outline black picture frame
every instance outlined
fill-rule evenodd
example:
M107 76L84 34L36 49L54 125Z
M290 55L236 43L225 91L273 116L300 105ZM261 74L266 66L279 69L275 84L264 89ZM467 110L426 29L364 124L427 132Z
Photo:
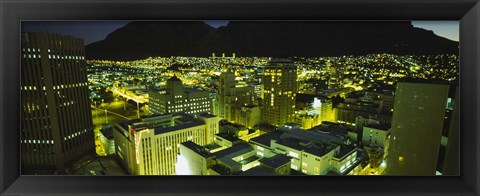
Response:
M147 0L85 0L0 0L0 72L1 76L0 83L0 151L0 191L2 195L185 195L386 195L476 195L480 194L479 181L479 110L480 20L480 4L478 0L174 0L163 0L159 1ZM332 176L246 177L210 176L206 177L190 176L46 176L20 176L19 142L20 112L20 21L25 20L153 20L253 20L257 19L268 20L460 20L460 54L461 130L461 174L457 177L405 177L383 176L370 177L364 176Z

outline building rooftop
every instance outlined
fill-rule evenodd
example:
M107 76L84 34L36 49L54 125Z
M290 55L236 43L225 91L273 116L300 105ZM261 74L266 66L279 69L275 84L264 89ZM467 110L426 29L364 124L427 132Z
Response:
M270 142L272 139L276 140L280 139L280 137L282 133L278 131L272 131L274 132L267 133L254 138L250 139L250 142L252 142L260 144L264 146L270 146Z
M219 151L215 153L214 153L217 158L227 157L231 159L232 158L236 157L254 150L252 146L247 143L245 143L244 142L232 146L232 147Z
M291 158L285 155L279 154L278 154L274 156L269 158L264 158L260 160L261 163L269 167L276 169L282 166L291 162Z
M233 160L233 158L240 156L241 156L250 152L254 151L253 147L251 146L247 143L238 143L240 144L236 144L231 147L214 153L216 157L217 160L233 168L240 168L242 165L247 164L260 158L253 156L249 157L245 157L246 161L240 162Z
M213 150L217 149L222 147L222 146L216 143L211 143L204 146L204 147L210 151Z
M339 137L336 133L324 132L319 131L314 129L306 130L304 130L300 128L294 128L290 129L288 128L282 127L278 129L279 131L283 132L282 137L283 138L297 138L302 140L306 140L314 142L323 143L335 143L339 144L343 143L347 140L346 139Z
M214 156L213 154L207 151L204 147L200 146L193 142L189 141L181 143L181 144L195 152L200 155L206 158Z
M191 115L183 113L176 113L172 114L159 114L147 116L137 119L129 120L116 123L124 129L129 131L128 126L132 127L134 131L138 132L146 129L153 129L156 134L160 134L178 130L196 126L205 124L204 122L195 118ZM173 119L173 125L171 124Z
M219 133L215 135L221 138L221 139L226 140L232 142L232 144L239 143L237 142L242 140L238 138L231 134L225 133Z
M131 120L123 121L116 123L125 130L129 130L128 126L130 125L131 126L135 123L141 122L143 120L139 119L135 119Z
M315 144L317 145L313 145L306 149L305 148L305 152L315 155L319 157L321 157L330 152L336 147L336 145L324 144Z
M339 138L343 138L347 135L349 131L353 131L353 127L349 127L343 124L335 123L324 121L321 125L313 127L307 131L312 131L329 135L333 137Z
M257 166L243 172L239 173L240 176L274 176L281 175L272 170L272 169L260 166Z
M181 113L175 113L171 115L173 116L175 120L175 124L181 124L194 121L197 120L193 115L190 115L183 112L179 112Z
M161 134L174 131L183 129L197 126L202 125L206 124L205 123L201 121L196 120L196 121L189 122L184 124L181 124L169 127L157 128L154 129L155 134Z
M355 147L352 145L341 145L340 148L340 150L338 154L334 155L335 158L339 158L339 159L344 157L345 155L349 154L353 151L356 151L356 147Z
M219 126L221 127L226 126L230 126L235 128L239 130L246 130L247 128L243 125L229 122L226 120L222 120L219 122Z
M240 161L237 161L242 165L248 164L250 163L258 160L261 159L261 158L255 155L251 156L247 158Z
M282 137L278 140L276 140L276 143L280 144L287 147L301 151L307 148L307 144L308 146L311 142L307 140L303 139L296 138L290 137L286 137L282 138Z
M212 118L217 116L214 115L209 113L203 112L204 113L199 113L196 115L207 118Z

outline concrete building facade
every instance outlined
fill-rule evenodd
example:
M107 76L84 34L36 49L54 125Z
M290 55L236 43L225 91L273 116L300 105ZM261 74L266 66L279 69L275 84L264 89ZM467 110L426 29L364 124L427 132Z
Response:
M212 104L208 92L190 88L184 88L182 81L178 77L174 76L167 80L166 86L164 90L156 91L150 91L148 96L149 98L149 111L150 115L160 114L164 114L180 112L184 112L188 114L193 114L206 112L208 113L212 113Z
M95 155L95 148L92 118L91 114L85 55L84 44L82 39L66 36L44 33L22 33L21 44L21 143L21 156L22 174L65 174L77 169L91 157Z
M295 109L295 101L297 89L297 66L288 60L282 60L271 60L265 68L263 81L264 85L264 96L262 112L262 118L263 122L276 126L281 126L287 123L295 121L294 113Z
M450 106L455 94L447 84L432 84L401 82L397 84L393 114L389 148L387 158L387 175L437 175L439 161L444 161L439 157L441 148L446 145L448 132L458 131L458 127L450 127L445 124L452 121L458 120L458 116L448 116L451 112ZM452 140L452 145L458 145L458 143Z
M253 86L247 85L242 85L238 84L235 80L235 74L229 71L225 72L220 75L219 90L217 99L218 110L213 113L230 122L235 123L239 123L240 119L240 114L243 106L251 106L253 103L255 94Z
M132 175L175 175L175 165L179 151L180 143L190 141L200 145L204 145L213 142L213 136L219 131L218 128L219 117L204 113L199 115L199 119L186 114L171 114L155 116L129 121L120 122L115 125L114 135L117 155L122 159L124 164Z

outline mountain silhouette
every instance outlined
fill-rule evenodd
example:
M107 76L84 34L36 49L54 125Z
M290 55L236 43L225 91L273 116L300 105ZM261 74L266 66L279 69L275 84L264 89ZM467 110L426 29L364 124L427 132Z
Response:
M459 43L436 35L431 31L411 26L411 21L373 21L363 22L315 21L230 21L227 26L222 26L216 29L200 21L137 21L129 23L125 26L109 34L104 40L87 45L86 50L87 59L117 60L136 60L159 56L165 57L176 56L187 56L206 57L215 52L218 56L224 53L228 56L235 52L237 56L249 57L253 56L284 57L292 56L307 57L353 55L380 53L422 55L435 54L459 54Z

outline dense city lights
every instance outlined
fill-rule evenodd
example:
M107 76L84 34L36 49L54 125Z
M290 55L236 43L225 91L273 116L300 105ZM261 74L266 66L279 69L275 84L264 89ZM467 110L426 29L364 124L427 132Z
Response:
M233 52L213 51L209 57L172 56L168 57L154 56L143 59L128 61L97 59L85 59L82 39L44 33L24 33L22 41L22 140L22 166L24 174L136 175L440 175L459 175L459 136L459 54L406 55L385 53L314 57L245 57ZM105 169L99 160L100 166L86 167L102 157L114 164L115 171Z

